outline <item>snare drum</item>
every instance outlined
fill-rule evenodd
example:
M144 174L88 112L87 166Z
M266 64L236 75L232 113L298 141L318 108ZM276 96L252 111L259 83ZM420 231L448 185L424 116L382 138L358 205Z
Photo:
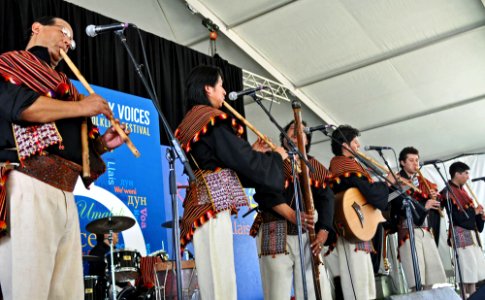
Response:
M131 280L136 280L138 276L140 267L140 262L141 256L138 251L123 249L116 249L113 253L114 264L115 280L118 282L127 282ZM110 254L109 251L106 255L107 269L107 273L109 277L111 273Z
M98 276L84 276L84 295L85 295L84 299L87 300L102 300L106 299L106 290L105 286L106 282L105 281L102 277Z

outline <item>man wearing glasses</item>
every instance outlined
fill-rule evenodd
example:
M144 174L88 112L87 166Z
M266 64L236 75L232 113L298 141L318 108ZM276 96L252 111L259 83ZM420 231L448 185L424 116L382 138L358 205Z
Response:
M42 17L31 24L29 40L25 51L10 51L0 55L0 175L5 183L0 185L0 280L4 298L8 300L41 299L83 299L83 286L80 235L78 215L72 192L81 171L81 122L87 116L91 176L82 180L86 187L106 170L100 155L121 145L123 141L111 127L104 135L100 135L97 128L91 124L89 117L101 114L109 117L112 113L106 100L97 95L90 95L80 101L79 94L65 74L54 70L62 59L60 50L67 52L74 49L73 32L71 26L64 20L54 17Z

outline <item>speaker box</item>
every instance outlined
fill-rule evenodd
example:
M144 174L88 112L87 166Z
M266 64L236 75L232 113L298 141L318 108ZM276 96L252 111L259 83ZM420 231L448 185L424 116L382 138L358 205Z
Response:
M441 287L443 288L438 288L430 290L416 292L403 295L396 295L390 296L390 299L395 300L436 300L440 299L453 300L460 300L461 298L452 288L448 287Z

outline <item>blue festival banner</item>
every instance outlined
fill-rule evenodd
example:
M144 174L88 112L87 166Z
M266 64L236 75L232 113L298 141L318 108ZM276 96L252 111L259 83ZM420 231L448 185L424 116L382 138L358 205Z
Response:
M96 243L95 235L85 230L86 225L94 220L112 215L117 216L127 216L136 220L136 224L129 229L121 232L117 248L136 250L143 256L162 248L164 239L161 234L160 220L165 219L163 205L164 198L162 183L163 178L160 151L159 128L158 115L150 100L100 87L93 86L94 90L108 101L115 117L131 131L130 138L141 154L139 158L135 157L125 144L113 151L102 155L108 169L88 190L84 188L83 184L79 181L74 192L80 219L82 248L85 255ZM109 120L101 115L92 117L93 123L99 127L102 134L111 126ZM81 93L87 93L78 81L72 81Z

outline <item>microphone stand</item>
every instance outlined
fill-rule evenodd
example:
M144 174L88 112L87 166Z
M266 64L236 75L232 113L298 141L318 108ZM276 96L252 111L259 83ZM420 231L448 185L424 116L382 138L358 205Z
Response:
M144 75L141 70L141 65L136 60L126 41L126 38L123 33L123 29L115 32L120 41L125 48L138 76L146 90L153 104L157 111L166 132L169 136L169 140L171 145L167 151L167 159L169 163L169 172L170 192L172 204L173 226L173 236L175 252L177 287L177 299L181 300L182 298L181 256L180 233L177 197L177 188L175 176L175 159L178 159L184 166L185 172L189 178L189 182L195 181L195 176L187 158L182 150L178 141L175 137L172 130L165 117L160 107L155 92L150 87Z
M403 206L405 211L406 217L406 222L408 229L410 245L411 255L412 260L416 291L421 291L422 287L420 272L415 241L414 231L414 227L412 215L412 209L416 216L417 213L412 203L410 196L403 192L400 186L398 186L401 190L401 194L403 201ZM384 162L390 173L397 182L398 182L396 175L393 173L391 168L388 162L385 158L381 149L377 149L377 151Z
M446 209L448 216L450 226L452 233L451 235L453 240L452 239L453 244L454 260L456 265L455 272L455 279L457 271L460 279L460 288L462 299L465 299L465 293L460 262L459 261L459 255L455 245L457 245L456 240L455 230L452 217L452 213L453 205L451 204L450 193L457 199L458 199L451 188L447 180L445 179L436 163L437 162L433 162L433 166L437 171L445 185L446 193L446 201L447 209ZM459 208L463 212L467 219L471 218L464 209L459 201L456 201ZM455 289L456 287L456 281L455 283Z
M412 217L412 213L417 216L417 213L412 203L413 200L404 192L400 186L393 183L379 172L377 168L350 148L351 147L346 147L347 151L348 151L362 164L373 172L376 176L380 178L389 185L392 190L397 191L402 198L405 199L404 203L406 203L406 213L408 228L413 228ZM416 250L414 240L414 230L409 230L410 236L410 241L414 273L415 277L416 289L417 291L421 290L421 282L418 261L417 263ZM322 133L338 144L343 148L343 143L337 140L327 131L321 130ZM393 173L387 161L384 159L386 164L397 183L397 179ZM347 142L349 145L350 143L348 140Z
M113 256L114 251L113 238L113 231L110 227L108 241L109 241L110 251L110 274L111 278L112 294L113 299L117 299L117 294L115 277L114 258L114 254ZM109 218L109 222L111 222L111 215Z
M277 128L284 137L290 150L288 151L288 155L291 162L293 180L293 184L295 200L295 207L297 227L298 239L299 245L301 273L303 288L304 299L307 300L308 298L308 291L306 278L303 240L302 235L303 235L301 225L301 215L302 203L300 199L300 192L299 183L297 179L295 155L299 155L300 161L303 161L308 167L310 172L314 173L314 169L309 162L302 154L297 147L289 137L285 131L278 123L271 114L261 102L261 99L254 93L249 94L253 99L263 110L272 122ZM318 287L314 287L315 292Z

